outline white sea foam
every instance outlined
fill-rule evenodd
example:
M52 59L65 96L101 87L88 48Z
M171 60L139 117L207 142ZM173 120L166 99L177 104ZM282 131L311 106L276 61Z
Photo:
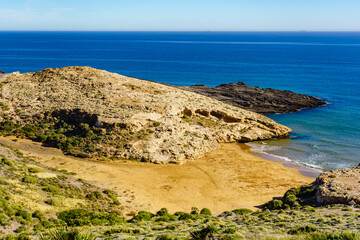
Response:
M292 159L288 157L275 154L269 152L276 150L277 151L281 151L282 147L280 146L270 146L264 142L261 143L263 144L253 143L246 143L246 145L250 147L252 152L262 154L269 157L271 159L275 159L281 161L290 162L307 167L315 169L320 169L322 168L314 164L302 162L295 159ZM320 156L313 156L313 160L314 159ZM319 154L314 154L317 155Z

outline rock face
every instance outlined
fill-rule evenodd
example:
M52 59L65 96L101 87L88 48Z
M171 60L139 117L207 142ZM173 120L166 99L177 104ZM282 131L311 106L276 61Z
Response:
M320 175L317 179L315 183L317 190L316 196L319 203L324 204L360 204L360 166L357 167L344 169L334 170L329 172L325 172Z
M4 73L0 68L0 74L4 74Z
M190 91L210 97L214 98L220 101L231 105L263 114L284 113L289 113L298 111L302 109L318 107L326 104L326 103L317 98L302 94L298 94L290 91L284 91L273 89L263 89L256 87L250 87L241 81L237 83L223 84L214 88L203 85L183 86L170 85L185 90Z
M30 127L35 131L20 136L34 137L34 133L40 139L52 142L57 141L70 150L85 139L94 139L91 146L86 148L86 153L95 158L98 151L90 149L99 149L108 157L145 159L152 162L163 163L175 162L180 163L187 158L201 157L205 153L217 148L220 142L243 142L284 137L292 130L264 116L223 103L217 100L194 93L156 83L123 76L113 73L88 67L66 67L59 69L47 69L38 72L21 74L15 73L2 79L1 98L2 106L6 106L0 114L0 120L3 124L3 130L8 134L18 135ZM86 131L86 136L80 139L73 138L70 142L66 140L71 138L80 123L80 131ZM42 128L37 128L40 122L49 128L44 132ZM57 121L57 130L48 125ZM25 128L21 127L30 122L34 124ZM65 128L70 129L74 128L73 132L65 132ZM18 128L15 134L14 128ZM93 133L97 130L97 136Z

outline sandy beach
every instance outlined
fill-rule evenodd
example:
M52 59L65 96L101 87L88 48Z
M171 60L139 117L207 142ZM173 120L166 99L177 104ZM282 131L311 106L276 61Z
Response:
M16 139L12 137L0 137L0 144L16 148L20 150L26 155L47 166L76 173L76 177L85 179L100 187L114 190L121 196L119 200L123 204L125 215L135 211L146 210L154 212L163 207L168 208L170 212L181 211L190 211L191 207L208 208L214 213L220 213L224 211L239 208L257 209L256 207L284 194L290 188L313 182L314 178L305 176L300 173L299 169L286 167L280 162L270 161L251 153L249 147L243 144L221 144L220 148L207 154L202 158L190 160L182 165L167 164L161 165L131 161L96 162L63 155L59 149L44 147L38 143L23 139Z

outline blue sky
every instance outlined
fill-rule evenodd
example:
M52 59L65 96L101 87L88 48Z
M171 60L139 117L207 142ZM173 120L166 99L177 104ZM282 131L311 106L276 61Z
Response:
M141 30L171 30L238 31L256 30L279 31L297 30L322 31L360 31L360 0L354 0L215 0L153 0L149 1L141 0L0 0L0 30Z

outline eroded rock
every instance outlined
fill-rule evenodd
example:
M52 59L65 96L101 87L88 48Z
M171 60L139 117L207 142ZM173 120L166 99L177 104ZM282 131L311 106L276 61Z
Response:
M27 134L36 139L49 139L75 155L82 155L77 146L82 145L86 146L84 156L99 157L99 152L108 157L143 159L147 161L162 163L176 162L181 164L185 159L200 157L205 153L217 148L220 142L250 141L285 137L292 130L262 115L235 107L205 96L156 83L123 76L113 73L88 67L67 67L59 69L46 69L40 72L20 74L11 74L2 80L1 101L5 107L0 114L0 122L8 121L18 124L10 127L19 128L9 133L23 134L19 129L28 123L35 124L26 128L36 128L36 122L45 119L41 124L49 130L43 132L42 127L33 133Z
M318 203L323 204L348 204L352 205L356 204L360 204L360 166L352 168L340 169L322 173L317 179L315 183L317 190L316 196Z

